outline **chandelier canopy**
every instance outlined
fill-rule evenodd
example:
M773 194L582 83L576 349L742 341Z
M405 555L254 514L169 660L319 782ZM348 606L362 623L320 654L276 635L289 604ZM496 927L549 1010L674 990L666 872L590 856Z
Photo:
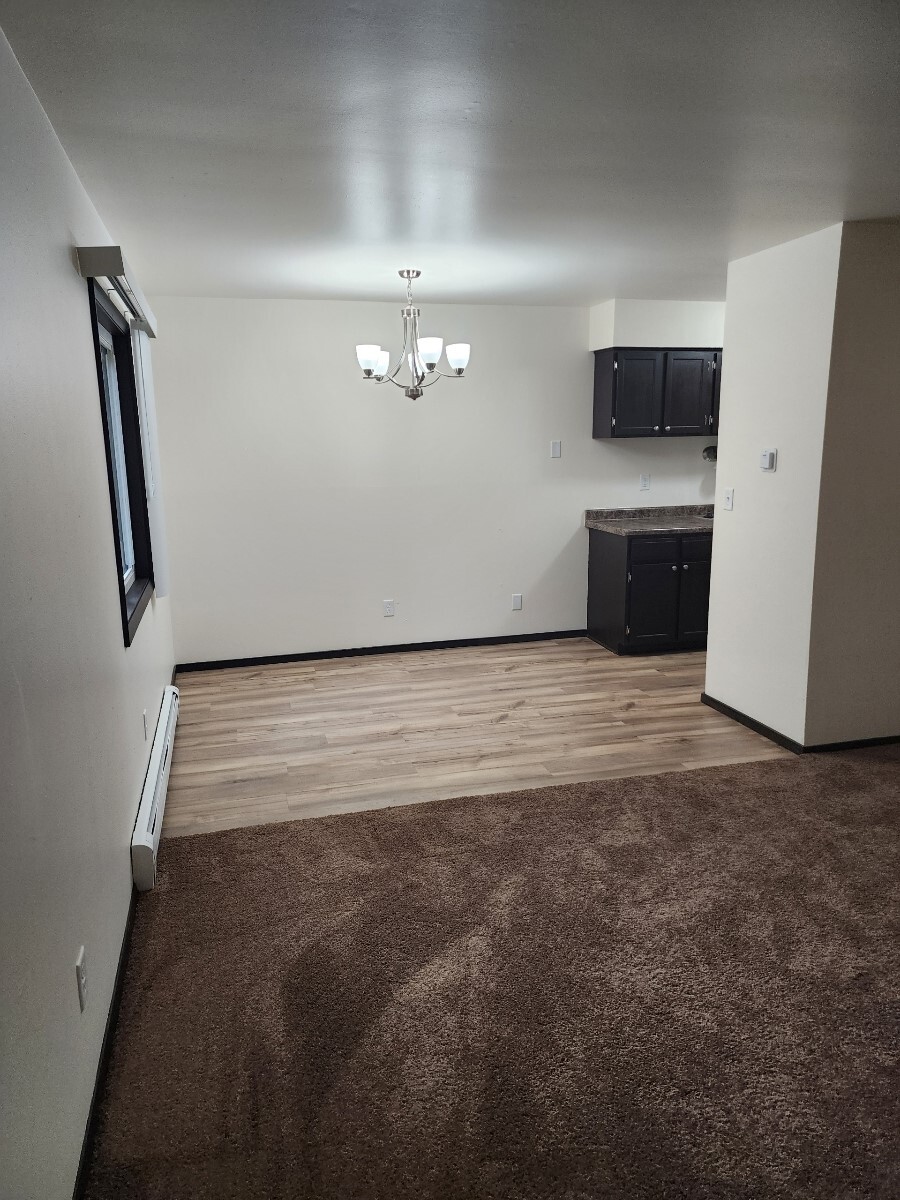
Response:
M420 310L413 305L411 292L412 281L420 276L421 272L415 269L403 269L398 272L399 276L407 281L407 303L401 310L404 334L403 345L396 365L392 370L390 351L381 349L380 345L364 344L356 346L357 359L365 379L374 379L376 383L390 382L403 389L408 398L415 400L422 396L424 389L434 384L440 377L453 378L462 377L470 356L470 344L456 343L447 346L445 351L450 373L438 369L443 347L443 338L433 336L419 337L419 322ZM405 367L409 375L409 384L397 377Z

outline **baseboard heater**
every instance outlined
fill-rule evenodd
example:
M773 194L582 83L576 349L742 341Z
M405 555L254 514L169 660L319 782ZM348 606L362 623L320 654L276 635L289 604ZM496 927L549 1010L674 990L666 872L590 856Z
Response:
M171 762L171 756L179 705L179 692L175 686L167 686L165 689L132 839L131 854L134 884L139 891L148 891L154 886L156 875L156 864Z

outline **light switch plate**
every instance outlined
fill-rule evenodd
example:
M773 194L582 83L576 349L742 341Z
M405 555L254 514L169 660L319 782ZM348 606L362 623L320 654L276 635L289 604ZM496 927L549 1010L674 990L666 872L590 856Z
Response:
M561 456L561 441L556 440L551 442L551 448L550 457L553 459L559 459Z
M639 490L650 490L651 482L651 478L650 474L641 474L640 477Z
M521 610L523 606L523 598L522 594L512 594L512 610L517 611Z
M734 488L729 488L724 490L723 506L726 511L730 511L733 510L734 502Z
M761 452L760 459L760 469L765 472L775 472L777 464L777 449L766 449Z

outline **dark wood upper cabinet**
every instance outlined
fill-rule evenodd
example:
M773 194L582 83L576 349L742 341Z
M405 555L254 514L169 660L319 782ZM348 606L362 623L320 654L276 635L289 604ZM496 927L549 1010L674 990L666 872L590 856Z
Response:
M651 436L659 432L663 421L664 354L657 351L621 350L614 359L615 389L615 405L614 422L616 437Z
M722 354L720 350L714 357L713 369L714 377L713 400L712 418L710 424L710 432L717 434L719 425L719 415L721 388L722 370Z
M700 435L708 432L711 420L713 395L713 370L714 354L709 351L667 351L666 358L664 408L664 430L665 434L688 435Z
M611 348L595 352L593 438L615 438L697 436L716 432L719 381L721 374L721 351L716 349Z

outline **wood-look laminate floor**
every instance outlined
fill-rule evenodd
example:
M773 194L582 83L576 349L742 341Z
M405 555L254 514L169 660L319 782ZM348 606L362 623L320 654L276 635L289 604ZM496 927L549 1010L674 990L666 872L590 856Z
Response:
M163 832L170 836L449 797L790 756L788 752L701 704L705 656L701 653L620 659L585 638L344 658L178 675L181 701Z

